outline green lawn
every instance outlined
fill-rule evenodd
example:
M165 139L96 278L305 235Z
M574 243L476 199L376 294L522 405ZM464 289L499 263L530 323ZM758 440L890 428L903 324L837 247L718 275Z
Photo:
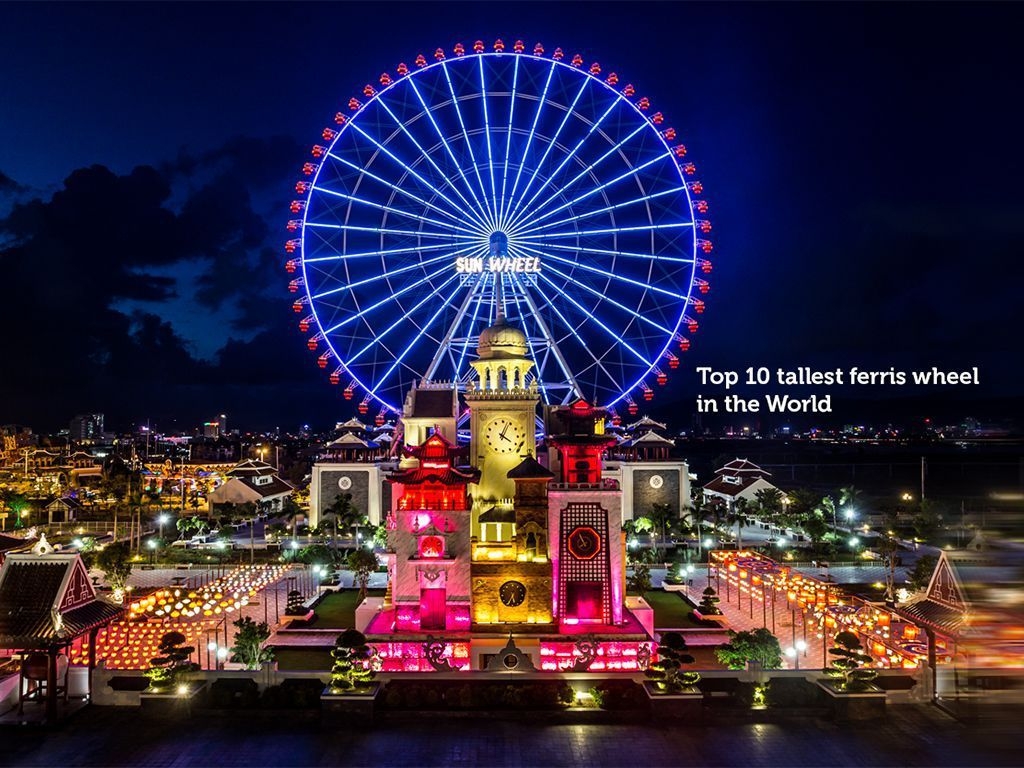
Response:
M702 625L688 615L692 609L679 593L660 590L652 590L645 593L644 597L654 610L656 628L702 628Z
M358 603L359 589L346 589L326 594L314 609L317 617L315 623L311 626L317 629L346 629L355 625L354 613ZM383 597L385 590L368 590L367 595L375 597Z

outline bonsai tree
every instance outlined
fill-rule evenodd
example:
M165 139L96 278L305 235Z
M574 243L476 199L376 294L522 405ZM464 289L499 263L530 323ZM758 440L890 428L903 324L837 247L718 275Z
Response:
M841 631L834 638L835 646L827 652L835 657L831 662L831 669L826 670L826 674L834 679L836 689L843 692L855 692L868 690L872 681L877 677L877 671L870 669L864 669L864 665L871 662L871 657L863 652L863 647L858 637L851 631Z
M348 569L352 571L360 589L358 600L362 601L366 596L368 583L370 576L378 568L378 562L374 553L360 547L353 551L348 557L346 562Z
M374 677L376 673L374 666L376 652L367 645L365 636L357 630L348 629L338 637L331 655L334 660L331 672L330 689L332 693L338 693L355 690L366 686Z
M293 590L288 593L285 614L289 616L304 616L309 611L303 604L304 600L302 594L297 590Z
M191 646L185 646L186 636L179 632L174 631L163 634L157 649L160 655L150 659L150 668L144 672L154 690L158 690L169 687L175 690L184 683L190 673L198 669L198 665L190 661L190 656L196 649Z
M751 631L730 632L730 642L717 648L715 652L718 661L730 669L745 669L747 662L758 662L764 670L782 668L782 653L778 639L765 628L759 628Z
M235 636L235 643L231 650L232 660L244 664L246 669L253 670L258 670L264 662L272 661L274 656L273 649L265 647L264 644L271 634L267 622L257 624L253 619L246 617L232 623L238 630Z
M698 607L699 612L703 615L717 615L721 614L721 610L716 605L721 601L714 588L709 585L703 590L702 597Z
M695 658L687 653L687 646L682 634L675 632L668 632L663 635L657 650L658 660L650 664L645 674L657 691L663 693L680 693L697 683L700 679L699 673L681 671L682 666L693 663Z

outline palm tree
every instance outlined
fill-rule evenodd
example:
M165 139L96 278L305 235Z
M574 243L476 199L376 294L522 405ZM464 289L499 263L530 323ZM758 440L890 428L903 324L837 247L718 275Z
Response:
M783 508L782 500L783 496L782 492L774 488L766 488L759 491L755 494L756 501L755 502L758 517L767 522L773 527L777 527L778 520Z
M748 509L748 501L742 498L738 498L729 509L726 518L729 525L735 524L737 528L737 550L742 549L742 527L748 524L749 520Z
M839 506L848 512L853 513L851 508L858 505L863 499L863 492L851 484L851 485L840 488L839 493L840 497ZM852 519L848 516L848 522Z

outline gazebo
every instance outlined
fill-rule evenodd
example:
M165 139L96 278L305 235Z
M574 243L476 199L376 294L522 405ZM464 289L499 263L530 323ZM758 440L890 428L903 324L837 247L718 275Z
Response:
M23 711L25 701L45 701L45 721L52 723L58 718L58 697L67 698L67 662L64 653L75 640L89 633L89 691L90 697L96 635L100 629L121 615L122 607L98 597L79 554L47 554L44 547L37 547L33 554L8 554L0 571L0 648L22 652L19 686L19 712Z

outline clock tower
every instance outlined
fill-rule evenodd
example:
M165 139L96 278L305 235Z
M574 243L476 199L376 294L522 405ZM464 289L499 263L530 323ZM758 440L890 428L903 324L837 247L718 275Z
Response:
M475 375L464 396L471 412L470 431L470 461L481 473L480 481L472 490L474 500L491 505L510 505L515 493L515 482L506 475L527 456L534 456L536 452L536 410L539 399L536 380L526 381L534 364L528 357L527 338L523 332L507 323L499 308L495 323L480 334L478 345L478 359L471 362Z

